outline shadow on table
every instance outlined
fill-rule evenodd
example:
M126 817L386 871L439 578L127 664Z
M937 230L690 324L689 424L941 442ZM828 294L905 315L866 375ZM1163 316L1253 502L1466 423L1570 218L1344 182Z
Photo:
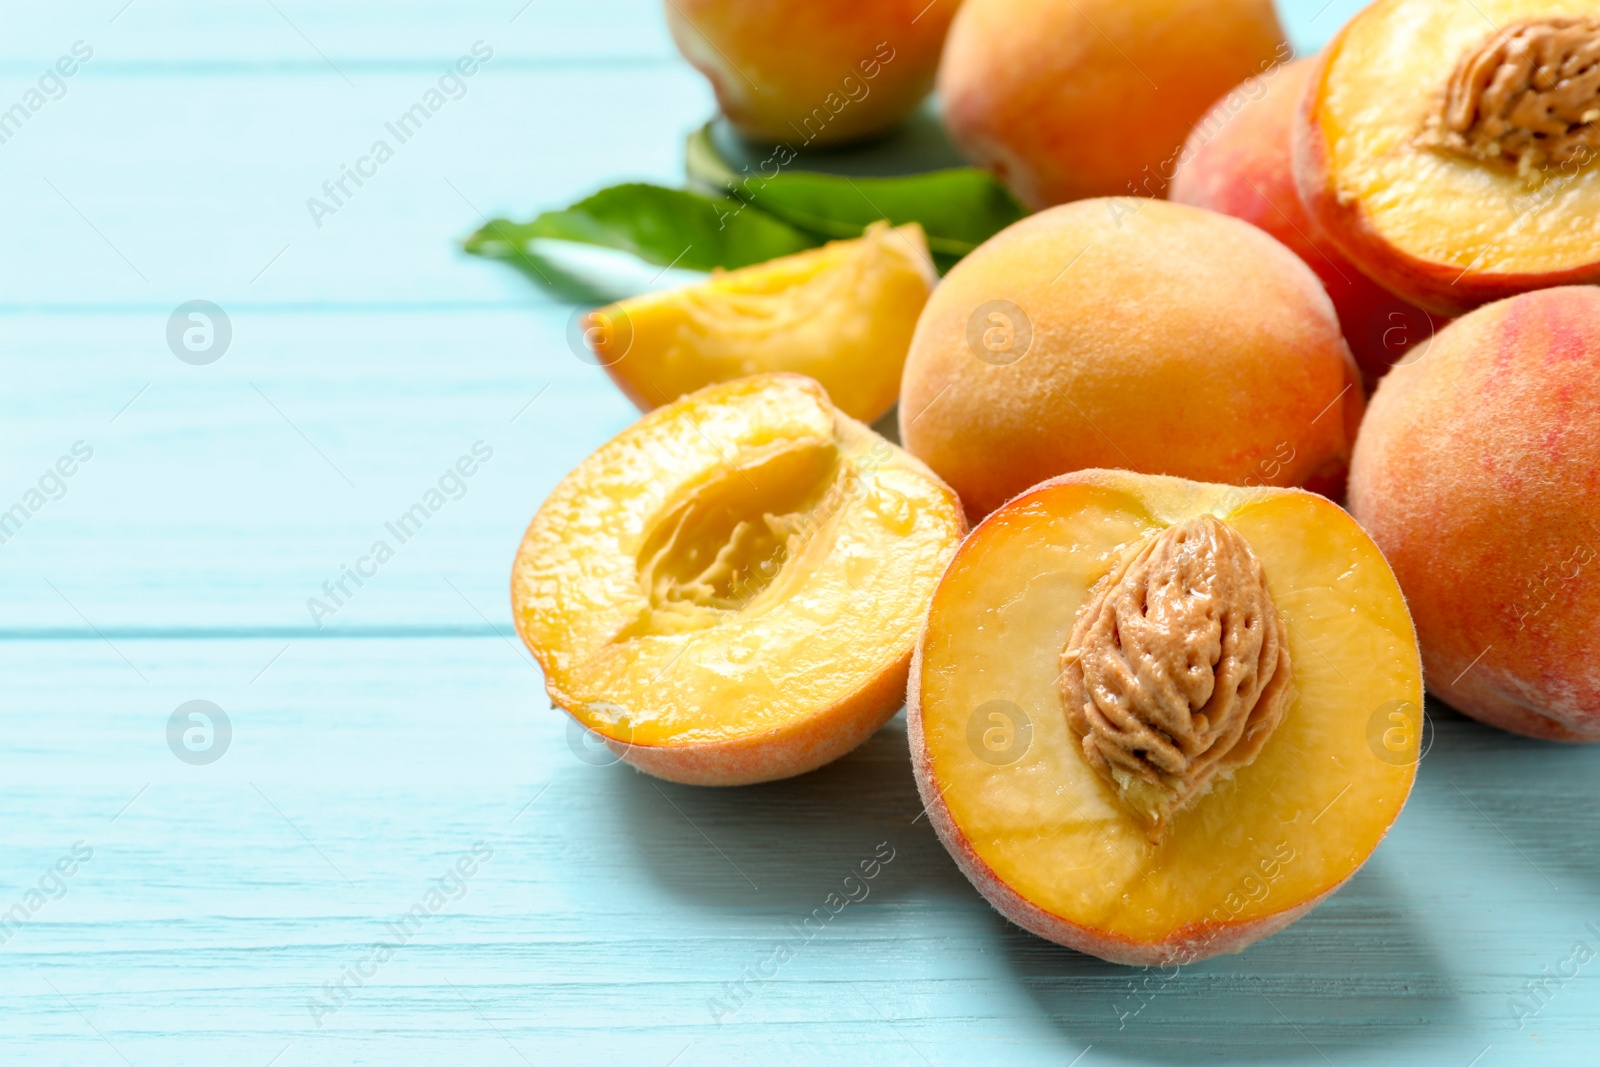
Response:
M1405 894L1379 854L1334 898L1300 922L1236 955L1211 959L1178 970L1118 966L1045 942L997 919L1003 953L1017 981L1074 1049L1092 1044L1098 1061L1187 1064L1200 1062L1325 1063L1342 1051L1379 1048L1393 1050L1398 1063L1407 1044L1422 1045L1455 1027L1462 1014L1457 987L1408 914Z
M1521 878L1542 891L1585 894L1587 914L1600 904L1600 851L1593 847L1594 826L1587 814L1600 808L1600 746L1540 740L1512 734L1467 718L1431 698L1427 705L1435 740L1421 766L1412 804L1447 822L1451 830L1484 851L1480 862L1504 864L1508 879ZM1542 931L1535 921L1530 928Z
M879 864L866 894L876 903L914 891L919 897L952 895L982 906L939 843L922 812L909 761L904 714L900 714L852 754L814 772L784 781L730 789L710 789L674 785L631 772L621 765L610 769L609 791L614 793L612 820L643 870L665 891L712 909L758 907L783 914L807 914L831 892L844 892L843 879L853 875L859 884L862 862Z
M982 903L939 844L922 812L909 763L903 716L898 716L862 748L828 767L788 781L724 790L674 786L618 767L608 768L601 800L606 820L642 874L685 903L716 911L788 915L808 913L886 843L895 857L871 885L872 903L913 898L993 924L993 945L1011 978L1061 1036L1065 1061L1092 1044L1097 1062L1184 1064L1211 1062L1270 1064L1321 1063L1351 1051L1389 1049L1396 1060L1468 1025L1458 985L1426 940L1392 859L1381 849L1347 886L1311 915L1239 955L1208 960L1174 972L1113 965L1047 942L1008 923ZM1432 770L1445 771L1459 742L1460 726L1447 727Z

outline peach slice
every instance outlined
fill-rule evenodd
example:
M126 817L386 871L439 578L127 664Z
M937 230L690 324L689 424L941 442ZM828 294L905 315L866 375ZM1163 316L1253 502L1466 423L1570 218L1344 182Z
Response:
M1040 936L1118 963L1166 965L1236 951L1302 917L1353 875L1379 843L1409 795L1418 761L1423 693L1417 640L1400 589L1377 547L1348 515L1326 499L1299 489L1229 487L1119 471L1089 470L1042 482L989 515L960 547L935 593L911 669L908 709L913 766L932 824L961 869L1002 915Z
M784 371L803 374L822 382L835 404L849 416L871 424L893 406L916 321L937 278L922 229L914 223L896 228L877 222L862 236L714 276L704 283L629 299L590 313L584 334L597 360L643 412L704 386L754 374Z
M1444 5L1432 0L1379 0L1354 18L1328 47L1306 95L1295 131L1296 182L1312 218L1361 270L1395 294L1446 316L1531 289L1600 281L1600 61L1600 5L1590 0L1482 0Z
M910 655L927 601L966 527L958 500L925 466L834 407L820 385L799 375L776 374L714 385L651 413L595 452L552 491L527 530L512 571L513 611L520 635L543 668L549 697L633 766L663 778L692 784L735 785L796 775L839 757L865 740L901 706Z

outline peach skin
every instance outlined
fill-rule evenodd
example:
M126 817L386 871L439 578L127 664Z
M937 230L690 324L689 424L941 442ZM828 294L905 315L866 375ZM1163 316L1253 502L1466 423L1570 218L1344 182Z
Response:
M1388 557L1415 614L1430 690L1454 707L1490 724L1535 737L1568 741L1600 741L1600 675L1594 659L1600 644L1600 288L1585 286L1540 290L1482 307L1442 329L1423 358L1397 366L1375 392L1355 450L1350 485L1350 508Z
M1303 486L1339 497L1363 403L1359 374L1341 335L1334 309L1316 276L1294 253L1253 225L1213 212L1143 197L1080 201L1046 210L1005 229L957 264L929 299L916 328L902 383L899 412L901 441L959 492L972 515L982 515L1038 480L1080 469L1109 467L1244 485Z
M598 735L622 760L659 777L690 784L736 785L796 775L835 759L867 739L901 705L911 650L927 600L966 526L957 497L916 460L835 408L820 385L799 375L770 373L709 386L648 414L594 453L556 487L533 517L513 566L511 601L519 633L542 667L551 702Z
M1347 514L1326 499L1300 490L1232 487L1093 469L1044 482L991 513L960 547L935 592L911 668L908 716L913 769L932 824L962 871L1001 914L1037 935L1117 963L1176 966L1243 948L1305 915L1346 881L1372 853L1399 813L1413 784L1421 734L1422 670L1405 599L1376 546Z

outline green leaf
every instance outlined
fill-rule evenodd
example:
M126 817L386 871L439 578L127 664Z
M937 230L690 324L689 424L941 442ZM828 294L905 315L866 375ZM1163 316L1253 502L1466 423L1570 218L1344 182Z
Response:
M745 202L793 225L831 239L858 236L869 223L885 218L895 226L913 222L921 224L933 252L962 257L994 234L1029 214L1026 209L991 173L970 167L903 177L850 177L810 172L783 172L772 178L748 177L734 183L730 190Z
M779 219L758 208L730 198L714 198L639 182L609 187L565 209L546 212L524 224L496 218L466 239L464 249L474 254L517 260L534 254L528 242L541 238L580 242L629 252L648 262L691 270L732 269L759 263L822 244L822 238Z

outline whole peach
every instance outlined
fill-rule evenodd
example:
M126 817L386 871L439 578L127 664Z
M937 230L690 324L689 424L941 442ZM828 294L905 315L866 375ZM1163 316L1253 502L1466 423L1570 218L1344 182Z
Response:
M971 160L994 170L1024 201L1037 208L1085 197L1122 194L1159 196L1192 125L1224 91L1290 55L1271 0L968 0L952 23L937 81L946 129Z
M1085 200L1032 215L992 238L961 261L935 290L918 321L902 379L899 412L901 440L955 489L973 515L981 515L1044 478L1096 466L1240 485L1303 486L1338 497L1364 401L1357 369L1342 339L1333 307L1315 275L1296 255L1258 228L1222 214L1145 197Z
M1347 343L1368 381L1376 382L1411 345L1427 342L1445 321L1395 296L1361 273L1314 224L1296 193L1291 136L1298 108L1315 61L1301 60L1276 67L1237 86L1216 103L1192 131L1172 179L1169 195L1172 200L1229 214L1263 228L1302 258L1319 277L1335 305Z
M710 80L723 113L745 136L769 142L782 141L795 148L846 143L884 131L908 115L930 92L947 28L962 0L769 0L666 0L668 26L681 53Z
M1533 292L1482 307L1441 330L1423 357L1392 370L1375 393L1353 456L1349 506L1389 559L1410 604L1419 633L1428 688L1455 708L1494 725L1531 736L1568 741L1600 740L1600 415L1600 288L1576 285Z

